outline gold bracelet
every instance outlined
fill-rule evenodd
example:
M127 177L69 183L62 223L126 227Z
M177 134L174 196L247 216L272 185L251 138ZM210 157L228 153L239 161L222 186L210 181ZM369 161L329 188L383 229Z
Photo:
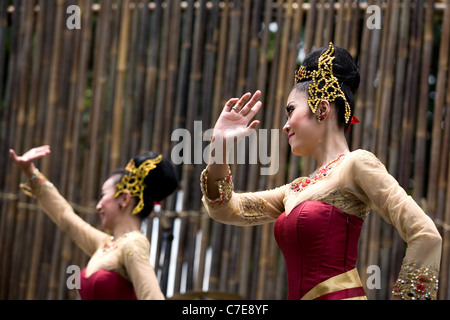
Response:
M207 195L207 186L208 172L207 168L203 170L200 177L201 185L201 190L206 199L208 204L213 207L222 205L228 202L231 197L234 188L234 184L233 184L231 171L228 166L228 175L224 178L218 180L214 183L217 185L219 193L219 197L213 200L209 199Z

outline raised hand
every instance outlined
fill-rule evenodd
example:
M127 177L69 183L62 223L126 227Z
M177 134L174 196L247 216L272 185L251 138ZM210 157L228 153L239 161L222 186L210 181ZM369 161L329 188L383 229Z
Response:
M207 192L210 199L215 199L219 196L219 192L215 182L219 179L223 178L228 174L227 155L230 146L251 133L251 130L256 128L259 123L259 120L252 120L263 104L259 100L261 93L258 89L252 96L251 93L246 93L240 98L233 98L227 101L214 127L211 158L208 168Z
M256 128L259 123L258 120L251 121L261 107L262 103L258 101L261 95L261 91L256 91L252 97L250 92L245 94L240 98L233 98L227 101L214 127L214 139L221 139L225 142L236 141L250 133L251 130Z
M18 156L14 150L12 149L9 150L10 155L15 164L29 176L32 175L35 168L34 161L43 157L50 153L50 146L45 145L39 147L33 148L29 150L21 156Z

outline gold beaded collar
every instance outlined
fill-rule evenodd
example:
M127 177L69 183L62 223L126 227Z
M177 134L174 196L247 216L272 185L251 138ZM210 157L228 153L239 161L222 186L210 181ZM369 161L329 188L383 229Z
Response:
M312 81L308 87L308 91L309 95L308 100L308 104L313 113L315 113L321 100L326 100L332 102L339 98L343 99L345 106L345 121L346 125L350 121L351 109L347 101L345 96L340 87L338 79L334 76L333 71L334 49L334 45L330 42L328 49L318 58L318 70L308 71L303 65L296 71L294 80L296 84L302 81Z
M138 167L136 168L133 158L127 165L125 169L130 173L124 175L121 180L116 186L116 191L113 198L116 198L127 189L130 192L132 197L139 197L139 202L133 210L132 214L138 214L144 207L143 192L146 187L144 181L150 171L154 169L162 160L162 155L160 155L154 159L149 159L144 162Z

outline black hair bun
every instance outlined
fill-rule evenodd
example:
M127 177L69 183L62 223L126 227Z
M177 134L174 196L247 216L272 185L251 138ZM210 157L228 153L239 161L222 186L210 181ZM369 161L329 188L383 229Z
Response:
M360 83L360 77L359 70L352 57L349 52L345 49L338 46L334 46L335 50L334 49L333 73L340 83L347 85L350 90L354 94L358 88ZM318 60L321 55L328 49L328 46L324 46L310 53L305 59L302 64L307 70L312 71L318 69Z
M144 208L141 215L146 216L153 210L153 202L155 201L159 202L166 198L179 188L179 180L174 166L163 156L162 161L156 165L156 168L150 170L147 176L144 180L145 187L144 192ZM138 167L144 162L148 160L157 158L160 154L152 151L137 156L133 159L136 167Z

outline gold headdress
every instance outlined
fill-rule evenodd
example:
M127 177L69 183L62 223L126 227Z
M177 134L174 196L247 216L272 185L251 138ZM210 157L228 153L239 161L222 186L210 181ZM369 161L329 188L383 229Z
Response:
M309 95L308 100L308 104L313 113L315 113L321 100L327 100L332 103L337 98L342 98L345 104L345 121L346 125L350 121L351 109L347 101L345 96L340 87L338 79L334 76L333 71L334 49L334 45L330 42L328 49L319 57L317 70L311 71L306 70L305 66L302 65L295 73L295 84L301 81L310 80L313 82L308 85L308 91Z
M139 198L139 201L132 213L135 214L139 213L144 207L143 193L145 186L144 181L150 171L154 169L162 160L162 155L160 155L154 159L149 159L145 161L140 165L136 168L133 158L127 165L125 169L130 173L124 175L121 180L116 186L116 191L114 195L114 198L118 197L124 190L128 190L131 194L131 196Z

